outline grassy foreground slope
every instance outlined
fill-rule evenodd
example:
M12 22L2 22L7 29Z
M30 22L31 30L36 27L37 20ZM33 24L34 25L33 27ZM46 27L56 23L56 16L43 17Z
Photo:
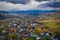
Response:
M60 19L56 19L54 20L48 19L50 20L45 20L39 21L45 24L44 25L44 26L48 26L52 29L49 31L54 31L52 32L56 31L60 31Z

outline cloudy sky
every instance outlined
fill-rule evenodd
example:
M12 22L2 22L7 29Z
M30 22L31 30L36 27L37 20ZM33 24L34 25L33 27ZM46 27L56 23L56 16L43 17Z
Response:
M60 10L60 0L0 0L0 11L5 10Z

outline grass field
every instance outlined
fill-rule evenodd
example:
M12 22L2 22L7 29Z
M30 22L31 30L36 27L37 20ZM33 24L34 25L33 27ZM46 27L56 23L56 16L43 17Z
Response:
M60 19L56 19L54 20L51 19L47 20L43 20L38 22L44 23L44 26L48 26L52 29L49 31L59 31L60 33Z

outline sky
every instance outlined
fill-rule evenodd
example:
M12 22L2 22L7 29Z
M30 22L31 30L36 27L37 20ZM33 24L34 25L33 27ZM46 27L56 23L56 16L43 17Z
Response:
M0 0L0 11L7 10L60 10L60 0ZM55 7L55 5L56 5L56 6Z

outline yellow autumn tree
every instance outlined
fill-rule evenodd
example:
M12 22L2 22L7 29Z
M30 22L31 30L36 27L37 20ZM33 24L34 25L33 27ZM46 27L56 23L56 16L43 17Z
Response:
M38 33L42 32L41 31L41 30L40 26L36 26L35 28L35 32Z

